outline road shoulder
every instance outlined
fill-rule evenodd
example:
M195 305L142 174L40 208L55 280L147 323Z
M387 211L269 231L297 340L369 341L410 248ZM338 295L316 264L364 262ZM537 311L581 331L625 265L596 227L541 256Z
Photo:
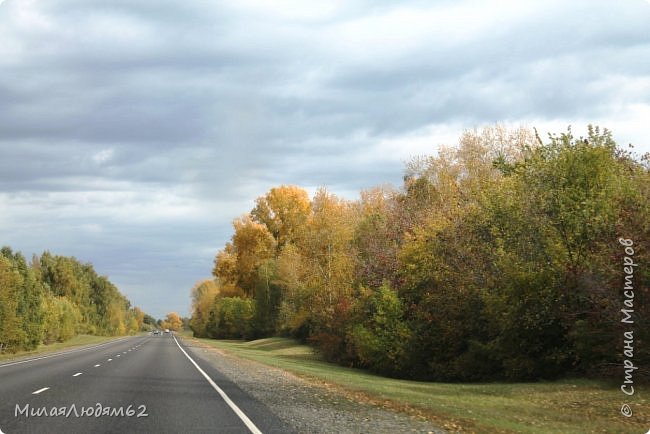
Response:
M404 432L427 433L444 433L445 431L434 426L428 421L365 402L359 402L336 388L326 384L309 381L275 367L271 367L257 362L240 358L216 348L207 346L194 339L185 337L183 345L209 363L245 391L267 406L284 422L300 433L391 433Z

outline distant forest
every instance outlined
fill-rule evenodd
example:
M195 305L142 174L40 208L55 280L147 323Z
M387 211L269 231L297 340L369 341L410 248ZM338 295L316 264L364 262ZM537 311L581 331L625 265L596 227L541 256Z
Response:
M56 256L46 252L39 257L35 255L29 264L20 252L14 253L10 247L3 247L0 251L0 349L2 353L34 349L39 345L65 341L80 333L99 335L122 335L136 332L145 328L144 323L155 324L155 320L136 307L131 308L130 303L106 277L98 275L91 264L83 264L73 257Z
M249 339L275 335L289 335L312 343L330 360L395 377L444 381L513 380L549 379L567 375L601 377L620 373L623 359L633 357L635 365L650 367L650 248L650 176L648 156L636 157L616 144L609 131L589 126L587 137L575 137L570 130L544 139L528 129L507 130L498 126L464 133L457 146L440 149L437 155L413 158L407 165L402 187L381 186L361 192L359 200L343 200L321 187L311 200L305 190L295 186L278 186L256 200L254 209L233 221L234 232L230 241L216 255L212 279L200 282L192 289L193 313L190 324L196 337Z

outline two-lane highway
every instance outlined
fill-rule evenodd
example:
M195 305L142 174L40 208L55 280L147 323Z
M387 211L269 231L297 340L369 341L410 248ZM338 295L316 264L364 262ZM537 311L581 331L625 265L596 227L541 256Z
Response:
M187 433L246 433L271 432L284 433L292 431L263 405L244 392L204 361L198 353L186 347L172 335L124 338L104 344L60 354L7 363L0 365L0 430L4 433L109 433L126 432Z

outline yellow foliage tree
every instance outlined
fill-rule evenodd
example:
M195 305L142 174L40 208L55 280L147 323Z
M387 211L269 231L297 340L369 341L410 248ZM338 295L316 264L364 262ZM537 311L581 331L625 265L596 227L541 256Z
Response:
M216 281L211 279L206 279L195 284L191 291L192 303L192 316L190 322L190 327L196 337L207 337L207 332L206 328L210 317L210 313L214 305L216 296L220 293L220 289Z
M233 221L235 232L232 238L233 249L236 256L237 283L247 294L251 294L255 286L255 282L258 275L257 269L261 263L273 257L275 250L275 242L273 237L265 226L252 220L249 214Z
M166 315L165 321L164 319L163 324L163 328L167 328L171 330L177 331L181 329L182 327L182 320L179 315L175 312L171 312Z
M237 257L233 243L228 242L223 249L218 251L214 261L214 267L212 273L219 281L221 284L228 285L226 284L236 285L238 280L237 267Z
M255 208L251 211L251 215L254 220L265 225L273 237L276 241L278 251L288 243L295 242L308 219L310 212L310 202L309 197L306 191L296 186L287 186L283 185L279 187L273 188L264 196L257 199Z
M134 332L138 331L143 329L144 323L144 319L145 315L143 311L138 307L134 307L131 312L131 322L130 329Z

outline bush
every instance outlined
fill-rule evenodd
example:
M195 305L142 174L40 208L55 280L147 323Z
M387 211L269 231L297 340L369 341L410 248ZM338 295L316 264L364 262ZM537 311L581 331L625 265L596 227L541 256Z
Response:
M254 303L251 299L245 299L238 297L224 297L215 299L214 307L210 313L210 319L207 326L208 332L212 338L218 338L237 339L250 337L252 329L251 322L255 312Z
M327 308L317 315L312 316L308 323L312 330L307 342L314 343L322 355L329 361L347 365L353 364L355 360L351 353L347 337L347 332L353 321L351 316L352 304L349 299L344 298L331 308Z
M410 331L403 319L404 311L402 303L398 296L387 284L383 284L377 291L362 290L362 296L355 307L356 324L352 327L347 336L351 352L358 360L361 366L366 367L375 372L388 375L398 375L403 367L404 358L407 350L406 345L410 338Z

